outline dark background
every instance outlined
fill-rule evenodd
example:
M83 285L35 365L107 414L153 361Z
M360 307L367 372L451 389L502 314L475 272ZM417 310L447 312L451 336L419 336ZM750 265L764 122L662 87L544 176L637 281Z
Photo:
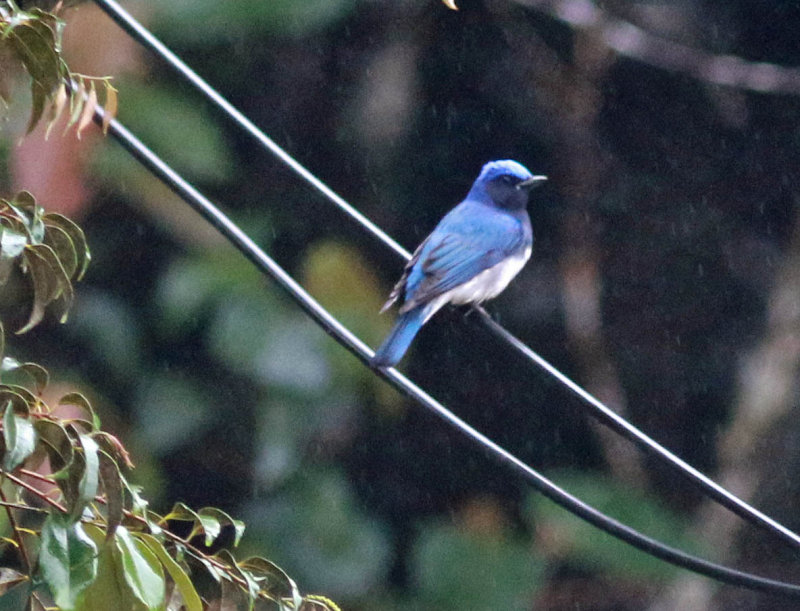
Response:
M797 227L800 75L750 63L739 87L713 83L724 55L791 68L800 61L798 2L603 2L590 28L569 22L587 3L555 2L567 22L533 0L461 0L458 13L433 0L197 0L190 2L124 2L186 61L298 160L410 250L466 192L484 161L510 157L551 178L529 207L536 237L532 261L489 311L512 332L671 450L791 528L798 529L796 473L800 459L796 377L800 356L800 234ZM45 325L11 342L16 355L38 361L93 398L105 425L128 443L138 467L133 475L159 511L176 501L220 507L247 521L243 550L269 557L296 578L302 590L327 594L347 609L392 610L433 609L791 609L792 603L715 584L653 560L574 520L453 432L370 374L120 150L99 138L31 136L19 146L26 104L22 93L3 132L4 192L28 187L47 208L66 211L86 229L95 256L67 326ZM117 77L121 120L221 206L319 300L374 347L387 332L395 313L377 314L404 263L231 125L154 57L138 49L88 2L68 14L66 54L74 70ZM421 333L400 369L484 433L589 502L664 541L745 570L791 580L797 559L787 546L714 508L677 474L598 428L571 394L491 337L462 310L443 311ZM642 45L620 55L607 44L622 31Z

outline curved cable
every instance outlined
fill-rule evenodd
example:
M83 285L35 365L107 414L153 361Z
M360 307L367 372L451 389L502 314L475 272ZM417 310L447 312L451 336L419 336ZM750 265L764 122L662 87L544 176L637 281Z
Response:
M150 49L163 59L213 103L224 111L234 122L292 170L350 216L355 219L394 251L407 259L411 256L402 246L318 178L269 137L179 58L167 47L128 13L114 0L96 0L96 4L126 32L142 45Z
M630 440L647 453L654 455L670 464L696 485L709 497L743 519L774 534L795 548L800 550L800 536L739 498L681 459L620 416L561 372L542 357L496 322L481 308L476 308L490 331L527 359L557 379L593 409L589 413L612 430ZM160 56L173 69L189 81L214 104L220 107L235 123L258 141L264 147L378 239L408 261L410 253L303 166L257 127L127 12L114 0L94 0L121 28L138 42Z
M800 598L800 586L739 571L702 559L666 545L606 515L562 489L528 465L462 420L395 369L373 370L401 392L447 422L482 449L488 450L497 461L511 468L540 492L570 512L611 535L647 553L670 563L728 584L768 593ZM263 273L274 279L300 307L332 337L366 365L373 354L372 350L317 302L280 266L209 200L156 155L118 121L111 119L107 131L136 159L206 220ZM103 122L103 108L97 106L94 119L100 126Z

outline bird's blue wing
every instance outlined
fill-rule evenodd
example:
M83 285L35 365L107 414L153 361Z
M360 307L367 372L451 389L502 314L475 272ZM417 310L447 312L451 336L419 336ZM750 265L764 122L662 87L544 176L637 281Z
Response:
M464 202L445 217L415 254L415 260L405 280L405 304L401 310L405 311L430 300L470 280L481 272L492 267L525 248L529 234L519 219L471 202Z

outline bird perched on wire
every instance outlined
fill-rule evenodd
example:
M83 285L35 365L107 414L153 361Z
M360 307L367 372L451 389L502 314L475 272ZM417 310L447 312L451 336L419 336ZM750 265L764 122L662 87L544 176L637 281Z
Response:
M546 180L546 176L535 176L520 163L510 160L498 160L485 164L465 199L448 213L415 251L381 311L385 311L402 295L403 303L395 325L372 359L372 365L378 367L392 367L402 358L416 334L432 315L447 303L460 304L479 303L497 296L519 272L530 256L533 240L532 228L526 208L530 189Z

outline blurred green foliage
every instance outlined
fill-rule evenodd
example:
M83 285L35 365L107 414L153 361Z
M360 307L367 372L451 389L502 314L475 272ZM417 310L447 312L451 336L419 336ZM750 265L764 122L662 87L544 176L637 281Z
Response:
M466 609L485 611L493 609L523 610L530 609L537 590L542 586L544 565L529 544L523 538L498 537L493 533L474 533L457 529L450 523L429 524L422 530L413 554L416 577L420 592L419 599L424 608L451 611Z
M540 495L531 494L528 499L526 516L543 538L554 541L555 552L566 562L586 570L596 570L599 566L609 577L668 581L676 569L645 553L632 549L624 543L563 510ZM703 548L702 542L685 534L688 527L675 513L653 496L634 490L597 474L563 473L549 475L569 492L591 506L623 523L657 540L670 542L672 546L700 556L707 556L708 550Z
M307 466L268 499L247 502L243 515L252 526L253 539L249 539L251 545L265 546L279 556L290 573L307 576L333 597L342 596L347 598L368 600L386 578L390 554L390 545L384 528L374 519L363 514L354 501L353 493L340 470L318 466Z
M302 2L291 0L272 0L268 3L257 0L241 0L233 7L217 0L176 0L172 2L158 4L154 17L156 27L172 30L183 43L202 44L225 42L244 36L262 36L266 33L281 36L313 36L332 23L344 17L357 6L356 0L309 0ZM188 24L192 27L174 28L174 24Z
M145 87L137 83L127 88L123 82L119 85L125 88L126 96L120 112L120 119L127 124L139 126L136 133L143 141L152 143L160 156L174 160L174 168L180 173L200 183L220 184L229 179L232 172L230 150L214 120L205 106L197 104L195 100L172 86L165 85ZM109 146L104 154L97 157L97 162L109 166L103 171L113 175L115 169L123 170L130 165L119 158L128 154L116 147Z

